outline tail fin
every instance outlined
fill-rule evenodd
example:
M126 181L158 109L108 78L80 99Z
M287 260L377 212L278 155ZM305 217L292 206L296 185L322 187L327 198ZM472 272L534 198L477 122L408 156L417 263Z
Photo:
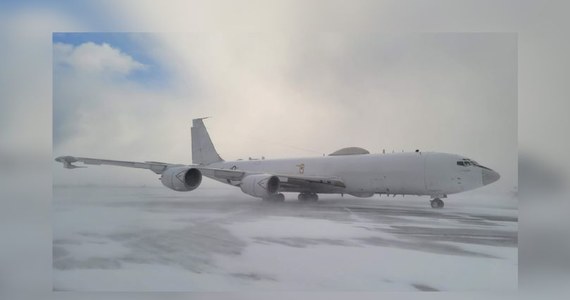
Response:
M216 162L224 161L219 155L216 150L211 140L203 121L204 118L200 118L198 119L193 119L193 125L191 129L192 147L192 163L194 164L207 165Z

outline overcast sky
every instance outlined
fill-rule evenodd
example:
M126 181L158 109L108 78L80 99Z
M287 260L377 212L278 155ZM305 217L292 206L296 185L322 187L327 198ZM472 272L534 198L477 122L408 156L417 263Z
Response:
M384 34L305 33L300 32L283 35L265 34L204 34L54 33L53 38L53 127L54 155L72 155L127 160L153 160L177 163L191 163L190 124L193 117L214 116L206 122L219 153L225 160L264 156L268 158L323 155L347 146L361 146L372 152L422 150L456 153L472 158L498 171L503 178L495 187L510 191L516 184L517 142L517 40L516 34L474 33ZM110 183L141 184L158 183L155 176L140 170L98 169L91 166L90 170L55 171L54 183Z
M519 108L518 139L521 149L558 171L568 172L570 162L567 157L569 143L564 130L570 127L568 89L570 41L568 37L568 1L451 1L447 0L371 1L231 1L169 1L168 5L152 0L114 1L0 1L0 30L2 66L0 70L0 158L10 161L3 153L16 153L27 168L0 168L3 209L5 252L15 254L7 257L1 291L51 291L52 207L46 196L51 194L51 178L45 170L52 167L55 183L159 183L156 175L148 171L99 167L66 171L52 159L60 154L89 155L110 158L190 162L189 121L194 116L215 115L207 122L218 149L226 159L264 154L268 157L310 155L314 153L268 143L244 142L247 135L262 135L265 140L277 141L318 152L329 152L346 145L356 144L370 148L416 148L455 152L469 156L501 172L503 179L487 188L509 188L514 181L507 170L514 170L515 151L509 149L514 116L492 106L503 105L509 112ZM371 32L393 32L405 42L412 43L402 32L517 32L518 45L513 35L478 35L491 39L476 44L481 48L463 56L440 56L435 67L425 55L421 69L411 52L398 62L390 58L374 60L371 69L383 61L394 61L393 70L402 70L397 77L376 77L382 90L400 78L398 93L392 90L384 100L393 110L362 109L363 94L376 95L370 89L366 92L350 80L355 74L339 74L335 70L347 70L349 63L361 58L359 67L367 67L364 56L345 61L344 69L330 63L335 52L320 56L315 48L322 32L337 32L348 45L337 57L350 56L348 52L386 39L365 37ZM70 63L54 82L58 67L53 67L54 41L77 46L90 41L99 46L105 43L146 67L130 67L127 74L119 68L103 68L118 74L106 78L93 73L80 75ZM521 201L521 211L527 230L520 233L525 241L567 254L563 229L567 227L567 205L545 201L543 193L538 201ZM266 102L271 94L305 103L284 121L280 118L239 118L247 106L238 104L264 86ZM266 39L254 34L247 35L255 43L285 41L280 45L295 49L284 54L246 51L237 55L233 46L215 52L215 37L223 33L226 40L240 32L268 35ZM260 76L240 77L242 83L257 77L263 77L259 85L241 89L239 85L221 81L241 72L248 56L264 60L273 56L285 59L281 65L276 62L267 65L271 76L278 73L275 64L292 69L280 78ZM139 38L136 42L122 35L116 37L88 35L83 39L52 38L52 32L86 32L90 31L193 32L188 34ZM516 54L518 58L518 108L512 101L516 98L514 81L485 77L489 74L507 74L516 66ZM460 141L436 124L483 131ZM432 112L428 101L438 97L457 104L452 109ZM53 107L60 119L53 120L55 139L52 152L52 104L64 103L75 87L76 103L67 100L68 108ZM528 263L531 257L526 256L521 261L521 283L529 283L529 270L542 269ZM427 85L422 73L441 74L449 85ZM299 123L306 113L321 121L330 110L339 112L323 124L313 121L307 126ZM553 259L547 265L558 267L565 258L532 248L530 253L546 253ZM311 72L303 73L303 55L321 63L320 69L310 64ZM419 100L425 100L425 114L408 115ZM83 82L85 87L64 86L62 79ZM334 92L341 89L360 91L349 97ZM158 103L149 107L143 120L133 115L145 113L143 103ZM474 81L454 86L463 76L468 74ZM415 73L405 74L405 61L417 69ZM468 104L482 116L458 108ZM114 112L103 115L105 99ZM330 100L329 105L314 110L316 104ZM450 72L454 67L465 66L465 72ZM352 131L347 135L335 135L333 130ZM370 81L360 81L360 87L374 85ZM269 109L261 105L248 113ZM397 97L411 102L386 101ZM557 275L547 283L559 282L561 277ZM361 122L377 126L362 129ZM168 111L180 119L167 119ZM544 242L549 235L558 243ZM457 88L452 98L448 86ZM204 59L209 56L218 58L214 62ZM500 91L512 96L498 97ZM473 126L477 117L481 126ZM420 134L425 129L434 132Z

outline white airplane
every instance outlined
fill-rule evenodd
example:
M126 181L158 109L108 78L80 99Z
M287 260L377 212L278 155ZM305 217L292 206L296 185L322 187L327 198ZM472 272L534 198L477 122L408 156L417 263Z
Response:
M483 166L475 161L459 155L433 152L424 152L371 154L365 149L354 147L341 149L327 156L306 158L224 161L217 152L203 122L203 118L193 120L192 134L192 165L174 164L158 162L132 162L68 156L60 156L54 160L62 163L65 168L82 168L73 164L78 162L89 165L109 165L147 169L161 175L160 179L163 185L175 191L192 191L200 185L203 176L238 187L246 194L271 201L284 201L283 192L296 192L300 201L318 201L318 194L348 194L358 197L370 197L375 194L398 195L429 195L432 208L441 208L445 205L441 199L448 195L474 189L493 183L499 179L500 175L491 169Z

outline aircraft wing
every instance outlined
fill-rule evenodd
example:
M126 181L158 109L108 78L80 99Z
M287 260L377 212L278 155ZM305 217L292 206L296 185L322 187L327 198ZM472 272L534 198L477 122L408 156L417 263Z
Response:
M336 177L316 176L308 176L297 174L275 174L267 173L279 177L281 189L283 191L301 191L324 190L330 191L334 190L345 189L345 184L341 179ZM134 168L148 169L157 174L162 174L167 168L175 166L185 166L181 164L174 164L159 162L140 162L124 161L101 159L80 157L68 156L61 156L54 159L58 162L61 162L65 168L73 169L74 168L86 168L82 166L75 165L75 163L81 163L85 165L109 165ZM247 173L247 171L216 168L212 168L205 166L191 166L201 171L204 176L212 178L226 180L228 183L241 181L244 177L254 173Z
M267 174L274 175L278 177L280 181L281 190L286 191L312 190L316 189L318 190L327 189L325 190L334 189L342 189L346 187L344 183L341 179L336 177L316 176L308 176L296 174L292 175L288 174L272 174L271 172L267 172ZM198 166L196 168L200 170L204 176L219 179L227 180L228 182L233 181L241 181L244 177L254 173L247 173L247 171L204 167Z
M109 165L134 168L147 169L152 171L157 174L160 174L169 167L174 166L183 166L179 164L172 164L160 162L140 162L122 161L90 158L67 156L61 156L54 159L58 162L63 163L64 168L70 168L68 169L79 168L86 168L83 166L78 166L73 163L82 163L86 165Z
M201 171L204 176L212 178L225 180L230 181L241 181L247 174L246 172L238 170L215 168L204 167L200 166L196 166L197 169Z
M344 183L340 178L334 177L308 176L300 175L296 175L276 174L279 178L282 185L285 186L296 187L300 187L312 185L323 185L340 188L344 188L346 187Z

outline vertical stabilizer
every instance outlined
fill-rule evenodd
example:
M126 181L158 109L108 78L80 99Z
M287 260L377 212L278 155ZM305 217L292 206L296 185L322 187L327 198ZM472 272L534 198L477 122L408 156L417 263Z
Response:
M194 164L207 165L215 162L224 161L217 152L211 140L203 121L204 118L200 118L198 119L193 119L191 131L192 147L192 163Z

